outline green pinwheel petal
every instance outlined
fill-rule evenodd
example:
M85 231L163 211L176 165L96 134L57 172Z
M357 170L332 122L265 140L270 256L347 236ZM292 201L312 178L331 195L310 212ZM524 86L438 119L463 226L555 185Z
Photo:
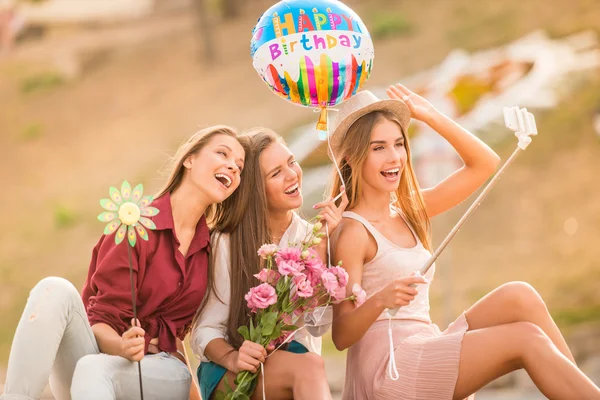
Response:
M118 218L118 214L115 212L103 212L97 217L99 221L104 222L109 222L114 220Z
M130 199L132 190L131 187L131 186L128 181L125 180L122 184L121 189L121 194L123 198L123 199L128 200Z
M148 241L148 234L145 228L139 223L137 223L136 225L135 223L135 228L138 234L143 240Z
M133 190L131 196L131 201L137 204L142 197L143 193L143 186L142 184L138 184Z
M140 223L147 228L151 230L157 229L155 223L151 220L147 218L143 217L140 217L139 222Z
M123 199L118 189L114 187L110 187L109 192L110 197L117 205L121 205L123 203Z
M141 209L141 216L149 217L156 216L159 212L159 210L157 208L153 207L146 207Z
M123 240L127 232L127 225L124 225L124 224L120 226L115 236L115 242L118 246Z
M109 235L115 232L119 227L122 224L120 220L118 219L112 221L107 224L104 230L104 234L107 235Z
M134 247L136 243L136 236L135 229L133 226L129 226L127 229L127 236L129 243L132 246L130 247Z
M100 202L101 207L108 211L117 211L119 207L112 200L108 199L101 199Z
M148 206L153 200L153 197L151 196L144 196L140 201L138 204L138 205L140 208L144 208Z

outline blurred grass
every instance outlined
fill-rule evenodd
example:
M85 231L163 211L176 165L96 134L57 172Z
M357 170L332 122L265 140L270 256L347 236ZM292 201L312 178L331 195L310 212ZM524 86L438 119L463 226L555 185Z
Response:
M45 91L49 91L60 86L64 84L64 80L62 76L56 72L49 71L45 72L41 72L23 79L21 83L21 92L25 94L29 94L34 92Z
M393 13L379 11L370 16L366 22L370 33L373 39L384 39L396 36L408 35L414 33L415 29L414 25L410 23L406 17L403 14L391 12Z

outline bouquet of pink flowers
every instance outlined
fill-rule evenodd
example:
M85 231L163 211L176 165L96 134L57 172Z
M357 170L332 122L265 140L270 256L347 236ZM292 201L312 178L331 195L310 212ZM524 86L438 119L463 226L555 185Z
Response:
M324 264L314 247L320 243L324 234L320 232L322 225L318 221L301 243L282 248L272 244L263 245L257 253L264 262L264 268L255 277L262 283L250 289L245 298L252 315L249 325L240 327L238 331L244 339L259 343L265 348L270 344L278 346L288 342L292 337L294 332L303 328L295 326L294 322L307 313L313 312L317 307L322 307L346 300L353 300L359 305L365 301L366 293L355 283L351 296L346 298L346 287L348 283L348 274L341 266L341 262L336 266L328 266ZM216 400L248 399L256 388L259 372L241 371L235 379L236 388L232 389L226 380L226 392L216 392Z

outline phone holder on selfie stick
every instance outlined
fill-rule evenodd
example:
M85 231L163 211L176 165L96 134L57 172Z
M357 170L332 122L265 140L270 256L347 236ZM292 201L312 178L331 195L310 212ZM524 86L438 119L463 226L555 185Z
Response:
M503 111L505 124L507 128L515 132L515 135L518 139L517 147L510 157L504 164L469 208L450 232L435 252L426 263L416 274L418 276L424 276L459 230L466 221L473 213L491 190L502 174L522 150L525 150L532 140L530 136L538 134L534 116L532 113L528 112L526 108L520 109L516 107L504 107ZM399 308L394 308L387 311L390 316L394 316L398 312Z

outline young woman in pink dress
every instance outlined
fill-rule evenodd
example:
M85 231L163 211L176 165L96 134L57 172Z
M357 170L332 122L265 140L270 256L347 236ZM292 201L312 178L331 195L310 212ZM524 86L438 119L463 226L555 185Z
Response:
M475 191L494 173L500 159L488 146L435 109L429 102L399 84L388 89L389 100L381 101L369 92L360 92L340 107L332 139L350 202L335 235L335 262L341 260L349 275L348 289L358 282L366 290L368 300L357 308L350 300L334 307L333 340L338 349L348 349L347 370L343 400L391 399L464 399L495 379L517 369L525 368L537 387L548 397L554 399L600 399L600 390L577 367L566 343L538 293L527 283L513 282L501 286L485 296L467 310L443 332L430 320L428 293L435 270L433 266L424 277L413 276L431 256L430 219L458 205ZM464 162L464 166L433 188L420 190L412 168L407 133L410 117L425 122L450 143ZM385 310L399 308L392 318ZM337 177L332 187L339 188L342 183Z

